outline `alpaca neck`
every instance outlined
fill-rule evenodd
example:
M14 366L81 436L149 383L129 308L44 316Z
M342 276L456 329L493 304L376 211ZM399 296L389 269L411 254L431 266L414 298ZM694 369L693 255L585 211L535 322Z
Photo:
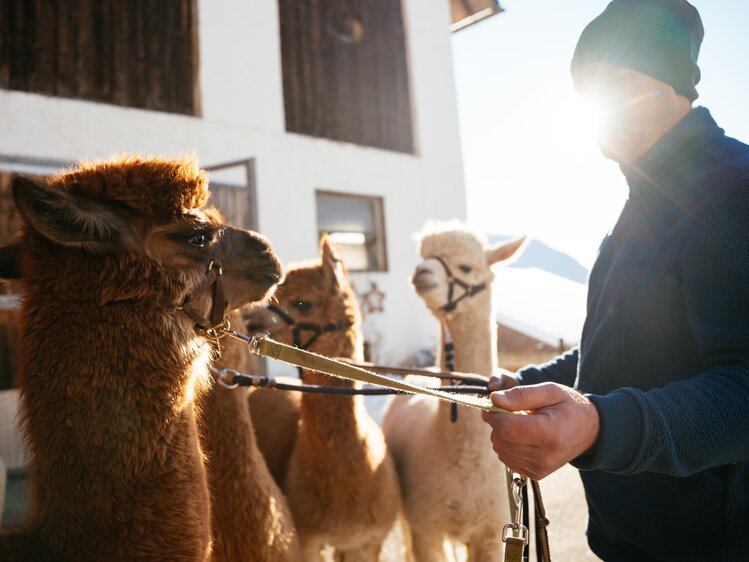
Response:
M473 373L489 376L492 372L497 360L495 340L489 305L483 306L478 305L481 301L473 300L470 307L465 305L459 309L457 314L445 320L441 330L441 341L440 368L445 369L444 345L446 340L445 328L449 330L454 349L454 370L458 372ZM458 416L458 425L474 424L479 426L483 425L478 411L462 408ZM452 405L446 402L440 402L438 419L440 424L455 427L454 423L450 422ZM451 381L443 381L444 385Z
M199 397L201 441L205 452L208 482L211 498L211 520L214 562L226 562L245 559L286 560L297 546L291 517L281 492L271 475L257 445L247 404L248 392L243 388L229 389L215 384Z
M319 438L327 439L335 434L351 434L356 424L356 411L362 400L352 396L329 396L318 394L306 393L302 395L301 406L301 412L303 427L310 438ZM355 360L359 359L361 355L358 350L356 332L351 331L335 335L331 334L315 352L330 357L338 357ZM304 370L304 383L325 386L331 386L352 387L356 385L350 380L337 378L317 372Z
M208 515L207 487L199 449L192 397L195 374L205 370L209 351L186 322L180 323L156 311L132 310L126 302L113 305L58 305L53 313L31 304L22 312L24 326L34 326L21 334L22 358L20 377L23 416L33 459L31 469L31 521L40 527L53 545L62 549L87 544L91 550L111 548L111 544L91 545L98 542L115 542L135 549L151 547L166 530L159 524L174 525L178 520L183 532L171 537L170 546L194 546L200 558L209 546L209 528L197 515ZM144 516L144 505L161 516L147 525L136 525L140 533L134 533L132 522ZM133 520L112 520L112 513L125 514ZM63 326L63 319L76 319L74 326ZM168 485L170 493L157 491L160 484Z
M454 367L456 371L486 375L491 375L497 360L495 341L495 334L491 320L490 307L465 307L454 316L446 320L442 330L441 347L444 348L445 339L444 326L449 330L454 347ZM440 365L444 368L444 356L442 352Z
M228 389L215 383L199 397L200 411L199 420L201 443L202 447L208 458L209 474L216 475L245 473L244 466L250 474L256 465L264 464L257 446L256 439L247 407L248 391L242 388Z
M306 393L301 398L301 413L300 444L305 448L308 458L329 465L335 458L333 449L351 458L352 451L361 448L361 438L358 420L364 409L362 396L327 396L323 394ZM331 336L325 349L317 352L330 357L340 357L360 361L363 354L358 343L361 339L353 329L335 338ZM340 379L314 372L305 371L305 382L318 385L354 387L354 381Z

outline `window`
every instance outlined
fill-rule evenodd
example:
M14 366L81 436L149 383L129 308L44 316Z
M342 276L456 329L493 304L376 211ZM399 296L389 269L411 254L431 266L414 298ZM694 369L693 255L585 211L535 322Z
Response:
M69 163L63 162L21 157L0 155L0 246L4 246L12 240L21 225L21 219L13 201L11 189L13 179L16 174L22 173L27 176L33 175L40 178L58 172ZM14 377L16 372L18 339L20 322L20 282L0 280L0 390L5 390L14 386Z
M284 102L287 131L409 153L414 152L405 28L400 0L279 0Z
M340 247L348 271L387 271L387 264L383 208L383 199L379 197L371 197L320 191L316 191L317 220L319 237L327 233L333 242Z
M209 184L211 195L208 204L216 206L223 216L225 223L250 230L257 230L258 219L257 214L255 179L255 159L247 159L206 166L203 168L209 172Z
M0 0L0 88L109 103L118 105L193 115L198 114L197 73L197 14L195 0L171 0L167 2L140 0L125 2L114 0Z

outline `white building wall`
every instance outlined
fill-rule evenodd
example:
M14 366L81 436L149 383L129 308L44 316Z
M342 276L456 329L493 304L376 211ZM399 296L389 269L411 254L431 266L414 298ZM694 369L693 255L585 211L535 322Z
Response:
M410 70L413 117L417 155L409 155L285 132L278 9L274 0L239 2L228 0L199 1L200 92L202 116L191 117L0 90L0 155L71 161L86 158L104 158L120 151L170 156L195 152L204 166L255 157L259 227L286 263L316 256L317 238L314 192L315 188L384 197L388 264L388 272L352 274L355 283L361 290L375 280L385 295L385 313L369 319L383 337L378 360L398 362L437 342L437 327L421 300L412 293L407 281L418 260L413 236L428 219L466 218L466 206L453 79L449 27L449 1L403 0Z

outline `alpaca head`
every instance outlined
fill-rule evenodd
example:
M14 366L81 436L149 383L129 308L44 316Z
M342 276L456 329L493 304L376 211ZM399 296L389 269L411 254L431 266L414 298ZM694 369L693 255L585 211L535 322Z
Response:
M415 291L425 302L434 315L441 320L471 308L481 307L488 309L491 299L491 283L495 279L491 267L498 263L508 263L524 245L525 237L486 248L480 237L461 224L452 222L448 223L431 225L420 235L419 250L422 261L417 266L411 281Z
M353 289L348 280L346 269L339 251L327 236L323 236L320 245L320 259L314 262L302 263L288 269L285 280L278 288L274 296L277 303L267 308L254 310L248 317L246 323L248 330L266 329L277 340L290 345L296 345L324 355L350 357L358 344L356 334L360 324L360 311Z
M210 286L200 291L212 263L221 264L224 289L224 308L229 309L262 299L281 277L281 265L266 239L257 234L225 225L202 209L208 197L206 177L193 160L142 159L137 157L124 157L107 162L85 164L52 178L44 183L20 177L13 182L13 197L24 222L21 233L20 252L7 249L0 254L17 256L16 271L6 263L2 266L5 272L20 274L29 294L50 294L62 301L90 302L101 305L114 302L143 302L173 310L190 298L192 307L206 317L214 304ZM184 315L177 315L182 322L192 322Z

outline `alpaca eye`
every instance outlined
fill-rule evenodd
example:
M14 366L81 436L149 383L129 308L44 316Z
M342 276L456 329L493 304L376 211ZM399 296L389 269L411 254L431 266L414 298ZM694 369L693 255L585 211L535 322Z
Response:
M462 272L467 274L471 272L472 270L473 269L469 266L465 265L460 265L459 268Z
M204 233L199 233L192 236L187 240L187 244L197 249L202 249L210 242L211 238L208 234Z
M295 309L302 313L306 313L311 310L313 305L309 302L304 300L296 300L293 305Z

